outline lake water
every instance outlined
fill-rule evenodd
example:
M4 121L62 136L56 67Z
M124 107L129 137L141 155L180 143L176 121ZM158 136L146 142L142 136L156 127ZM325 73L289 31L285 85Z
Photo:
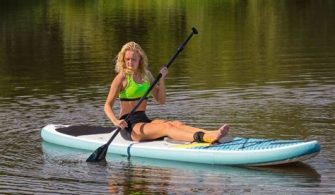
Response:
M0 2L0 174L0 193L40 194L45 193L78 194L274 194L335 194L335 4L334 0L285 0L279 1L257 0L223 0L203 1L197 0L153 1L63 0L59 1L5 0ZM109 156L107 165L92 165L84 162L91 153L52 145L41 141L40 129L47 124L87 124L105 126L111 125L103 112L103 106L110 83L114 76L113 67L114 57L125 42L133 40L141 44L149 56L150 69L155 76L160 67L167 62L194 26L198 29L199 35L193 37L169 70L167 81L167 104L161 107L150 101L148 116L173 120L177 119L198 127L214 129L225 123L231 124L231 135L264 138L291 139L315 139L320 141L322 148L319 155L302 163L285 166L250 168L187 164L117 156Z

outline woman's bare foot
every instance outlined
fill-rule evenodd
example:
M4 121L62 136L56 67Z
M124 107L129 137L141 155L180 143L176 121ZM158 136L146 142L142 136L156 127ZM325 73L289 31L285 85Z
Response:
M220 127L217 131L214 131L210 133L206 133L203 138L205 142L207 142L211 143L216 142L222 138L223 137L227 135L229 131L229 126L228 124L224 124L224 125Z
M223 137L227 135L229 131L229 127L230 128L228 124L224 124L224 125L220 127L218 131L220 132L217 137L214 141L214 142L219 140Z

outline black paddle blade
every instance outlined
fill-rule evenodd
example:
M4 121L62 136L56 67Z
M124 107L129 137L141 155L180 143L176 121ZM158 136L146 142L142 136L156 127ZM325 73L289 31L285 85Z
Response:
M105 144L101 146L92 153L89 157L90 158L87 158L86 162L97 162L106 161L105 157L106 157L107 152L108 148L108 144Z

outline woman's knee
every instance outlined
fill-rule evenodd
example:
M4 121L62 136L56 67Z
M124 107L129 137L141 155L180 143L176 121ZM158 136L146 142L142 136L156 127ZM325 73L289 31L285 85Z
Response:
M178 123L174 121L166 121L163 123L161 123L161 128L160 130L164 132L168 132L172 130L180 128L179 127L180 123Z
M178 127L184 125L184 123L180 121L176 120L175 121L171 121L171 124L174 126Z
M152 124L159 124L160 128L160 131L163 133L168 133L172 130L179 129L181 125L182 125L184 124L180 121L169 121L163 120L165 121L156 121Z

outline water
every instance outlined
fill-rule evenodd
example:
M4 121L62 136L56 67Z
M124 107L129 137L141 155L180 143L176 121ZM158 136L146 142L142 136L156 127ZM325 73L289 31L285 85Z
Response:
M12 1L0 1L0 130L1 135L0 148L0 193L17 193L38 194L42 193L97 194L115 193L122 194L142 193L175 194L271 194L328 194L335 193L335 120L335 23L333 19L335 14L335 2L328 0L310 1L196 1L192 0L162 1ZM40 128L49 123L70 124L88 124L106 126L110 125L103 112L103 106L110 83L114 75L112 62L120 47L127 41L134 40L141 44L149 56L151 70L155 76L160 67L169 60L194 25L199 31L199 35L195 35L170 69L167 84L168 99L166 106L159 106L151 102L148 114L153 117L181 120L189 124L205 128L216 128L225 122L231 124L233 136L244 136L293 139L318 139L323 149L319 155L305 162L287 166L260 168L250 168L196 165L135 158L130 159L120 156L110 156L107 165L89 165L84 161L91 153L54 146L41 141Z

